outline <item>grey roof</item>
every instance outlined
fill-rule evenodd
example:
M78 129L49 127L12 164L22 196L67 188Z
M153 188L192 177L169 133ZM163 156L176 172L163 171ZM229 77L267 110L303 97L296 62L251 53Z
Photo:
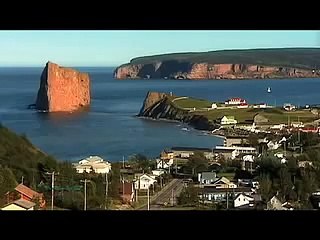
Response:
M201 175L202 179L207 180L211 180L215 181L217 177L216 178L216 173L214 172L203 172Z
M245 187L239 188L217 188L205 187L201 189L200 192L207 193L216 193L223 192L236 193L234 194L239 193L251 193L251 188L243 188Z
M17 205L26 209L29 209L35 206L36 204L33 202L28 201L28 200L23 199L19 199L13 202L13 203Z
M262 201L262 198L260 194L254 194L250 196L253 197L255 202Z

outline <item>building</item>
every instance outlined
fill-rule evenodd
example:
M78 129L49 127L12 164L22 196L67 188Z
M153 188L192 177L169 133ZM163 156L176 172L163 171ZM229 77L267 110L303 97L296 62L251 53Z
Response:
M162 169L155 169L157 170L152 170L152 175L157 176L157 177L162 175L165 174L166 171Z
M287 103L283 105L284 110L289 111L294 111L296 108L297 107L289 103Z
M132 203L134 199L135 194L134 193L134 184L131 182L123 182L119 187L119 193L121 198L124 203Z
M199 187L202 188L208 188L206 187L213 188L217 188L215 189L222 188L226 188L230 189L237 188L237 186L236 184L232 182L228 179L224 177L216 177L215 181L212 181L213 175L209 175L208 173L207 178L207 179L202 181L204 182L203 183L202 185L200 181L203 179L200 178L199 180L199 176L198 174L198 179L200 183Z
M147 174L136 174L135 180L134 183L134 188L137 190L146 190L150 188L150 186L157 182L157 179L156 181L155 176Z
M35 207L36 203L20 198L22 199L15 200L15 201L8 204L4 206L1 210L26 210L31 211L29 210L34 210L34 205Z
M283 203L275 196L273 196L267 203L267 210L289 210L281 205L283 205Z
M78 173L82 173L86 172L89 173L92 171L95 173L102 174L106 174L110 172L111 170L111 163L108 162L103 160L101 157L97 156L89 156L89 157L82 160L77 164L73 164L74 167Z
M220 123L223 125L237 124L237 121L234 116L225 116L221 119Z
M254 206L254 198L249 195L243 194L245 193L241 193L237 195L234 200L234 206L235 208L245 205Z
M227 200L227 195L229 199L233 199L236 195L241 193L249 195L250 193L251 195L251 189L249 188L242 188L244 187L235 188L229 189L231 188L220 188L207 187L203 188L200 188L199 195L200 199L204 201L211 202L222 202Z
M45 199L44 198L43 193L39 193L26 186L22 184L19 184L14 190L14 191L9 192L6 194L7 200L8 203L13 202L16 200L21 199L23 199L32 202L38 202L40 208L44 208L46 203Z
M219 151L223 151L227 153L228 157L231 157L229 158L234 159L241 154L256 154L257 152L256 148L252 147L248 147L234 146L230 147L220 146L216 146L215 148L215 152Z
M171 159L156 159L157 169L169 169L173 164L173 158Z
M247 103L245 99L239 98L232 98L225 101L226 106L227 105L236 105L245 104Z
M224 146L228 147L237 146L245 144L246 144L250 143L248 141L248 136L240 136L242 137L236 136L227 136L226 138L225 136L224 142Z
M238 106L236 107L241 109L243 108L247 108L250 106L246 103L242 103L240 105L236 105Z
M186 159L195 154L193 153L196 152L203 152L205 157L208 159L212 159L213 157L213 149L207 148L203 148L185 147L172 147L171 149L173 152L175 158L186 158Z
M212 103L211 108L212 109L217 109L217 104L216 103Z
M198 173L198 182L201 184L205 184L203 185L209 184L213 184L217 179L216 173L214 172L201 172L203 173Z

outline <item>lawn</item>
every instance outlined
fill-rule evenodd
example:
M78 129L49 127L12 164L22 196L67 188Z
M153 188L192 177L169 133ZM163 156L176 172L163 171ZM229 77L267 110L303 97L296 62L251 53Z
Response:
M250 109L213 109L215 110L205 111L195 111L194 114L204 115L205 116L210 120L215 120L221 118L226 115L227 116L235 116L235 118L238 122L239 123L244 122L247 120L253 120L254 116L258 113L250 111Z
M281 109L281 113L271 113L265 112L261 114L268 119L270 123L275 123L277 124L282 123L284 124L289 122L287 121L294 122L298 122L298 120L301 122L305 123L307 122L311 122L317 119L318 118L309 111L305 111L301 110L297 111L289 112L282 110Z
M174 103L177 107L184 108L197 108L195 109L202 108L211 108L212 102L202 99L187 98L185 99L181 99L174 101Z

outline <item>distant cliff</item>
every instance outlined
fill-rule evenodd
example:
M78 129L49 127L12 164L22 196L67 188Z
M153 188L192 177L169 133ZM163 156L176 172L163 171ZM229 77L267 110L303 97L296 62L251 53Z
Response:
M285 48L283 49L264 49L242 50L233 50L217 51L201 53L190 53L168 54L144 57L132 59L129 63L119 66L114 73L114 77L118 79L139 79L143 78L150 79L158 78L173 79L242 79L246 78L250 79L271 78L291 78L320 77L320 48Z
M73 69L69 68L60 67L59 65L49 62L48 62L42 73L40 81L40 85L35 106L36 109L51 112L69 112L75 111L81 109L90 105L90 81L88 73L81 73Z
M149 92L148 93L145 99L142 107L138 115L140 117L145 117L153 119L161 119L174 120L189 124L196 129L201 130L212 130L220 126L215 125L205 117L200 115L191 114L187 111L179 108L171 101L171 98L167 93Z

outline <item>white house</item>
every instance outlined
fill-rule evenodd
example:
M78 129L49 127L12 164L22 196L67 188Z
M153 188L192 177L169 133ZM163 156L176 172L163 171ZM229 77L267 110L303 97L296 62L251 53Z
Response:
M165 174L165 170L161 169L155 169L157 170L152 170L152 174L155 176L160 176L164 174Z
M211 108L212 109L217 109L217 104L216 103L212 103Z
M223 116L223 118L221 120L221 124L224 125L233 124L237 124L237 121L234 116Z
M254 204L254 198L250 196L243 193L239 193L241 194L238 194L234 200L234 206L235 208L245 205L253 206Z
M279 148L281 146L279 144L272 141L269 141L267 144L268 149L273 150L275 150Z
M111 168L111 163L108 162L103 160L101 157L97 156L91 156L89 157L84 159L80 161L79 162L78 164L74 164L74 168L75 167L77 172L79 173L83 173L85 172L90 173L92 169L95 173L105 174L110 172Z
M21 198L15 201L4 206L1 210L34 210L35 203Z
M244 155L242 159L243 161L248 162L254 162L254 156L252 155Z
M173 158L169 159L158 159L156 160L157 168L158 169L169 169L173 164Z
M158 180L155 180L155 176L147 174L145 174L139 175L138 173L137 178L134 183L134 185L135 189L140 190L146 190L150 188L150 186L154 184Z

